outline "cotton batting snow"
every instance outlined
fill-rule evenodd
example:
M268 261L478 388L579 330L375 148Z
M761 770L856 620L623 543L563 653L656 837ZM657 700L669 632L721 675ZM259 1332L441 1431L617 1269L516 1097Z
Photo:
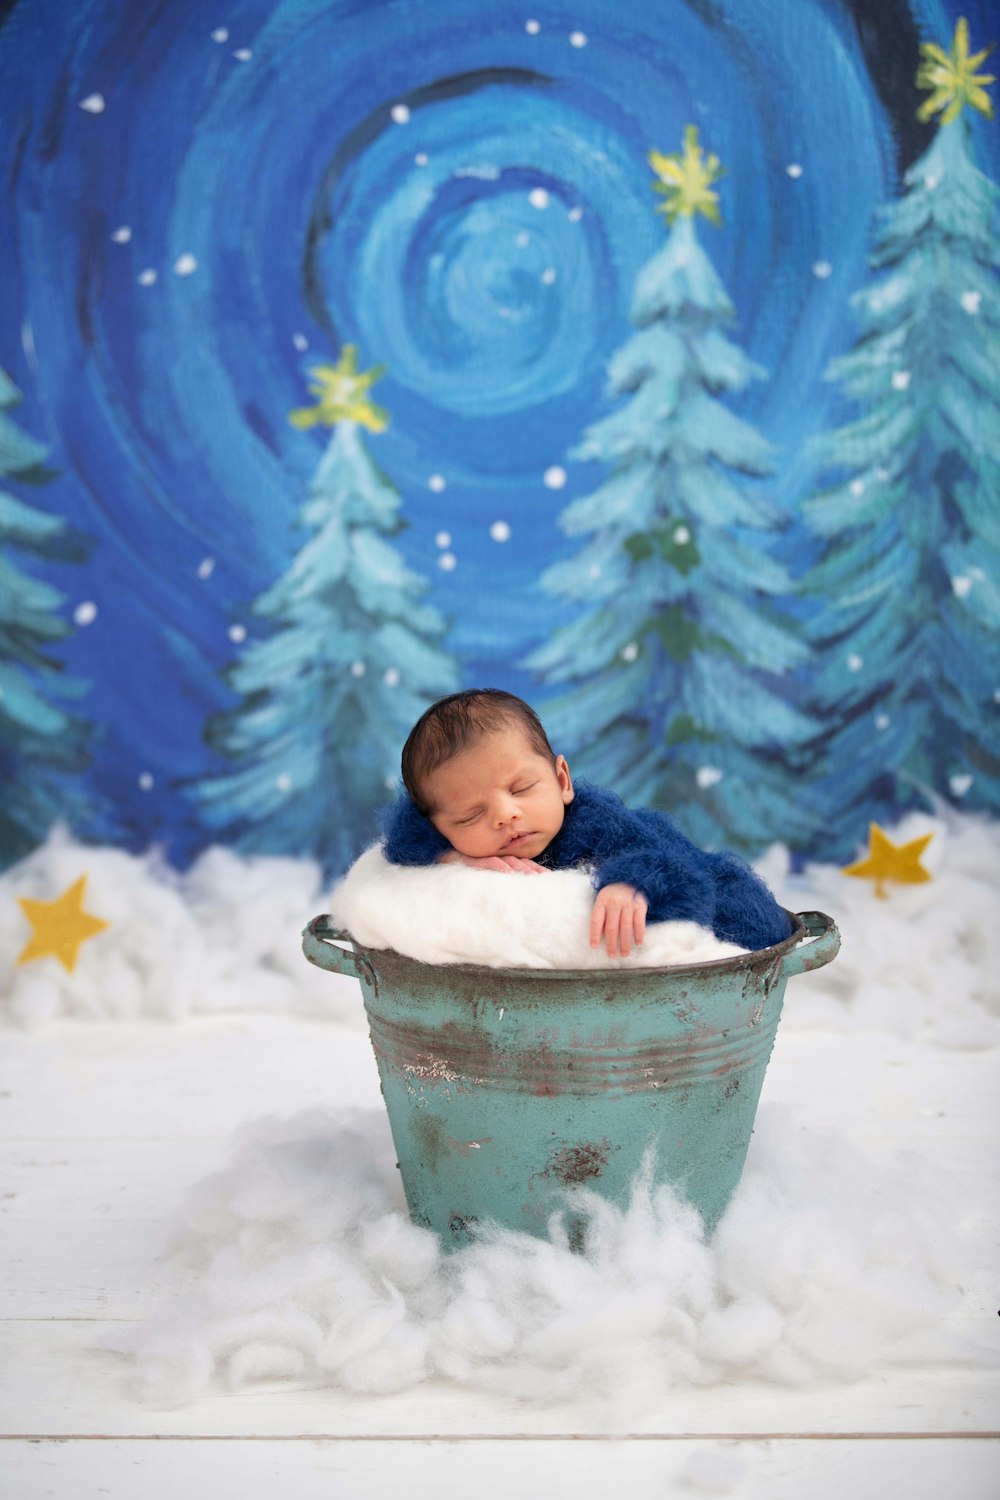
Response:
M391 949L430 964L469 963L502 968L577 969L678 965L714 961L747 951L718 939L711 931L689 920L649 924L644 941L626 958L609 958L605 947L590 948L589 929L595 891L588 875L581 870L547 871L543 876L475 870L455 864L413 868L388 863L377 845L364 853L332 892L329 909L334 924L371 949Z
M287 1120L259 1121L241 1131L230 1166L195 1188L183 1210L176 1240L177 1294L150 1323L117 1336L114 1347L133 1358L137 1393L155 1406L183 1405L213 1388L234 1391L265 1379L375 1393L405 1390L432 1376L541 1401L572 1399L623 1416L662 1407L673 1389L739 1380L802 1386L858 1380L890 1366L1000 1364L997 1353L956 1330L948 1316L962 1310L963 1249L959 1220L970 1186L938 1176L904 1153L878 1164L839 1141L801 1128L790 1110L762 1109L743 1180L712 1241L706 1241L698 1213L640 1173L627 1213L582 1189L567 1190L567 1205L589 1215L584 1254L572 1252L563 1215L554 1215L548 1241L498 1229L464 1249L443 1255L437 1237L407 1220L388 1127L381 1111L305 1112Z

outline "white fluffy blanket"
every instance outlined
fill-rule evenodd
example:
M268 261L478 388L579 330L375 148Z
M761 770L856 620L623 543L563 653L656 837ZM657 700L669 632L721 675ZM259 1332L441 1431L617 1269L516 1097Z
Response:
M502 968L578 969L687 965L734 956L747 950L719 941L711 931L687 920L649 924L644 942L626 958L609 959L605 947L589 947L589 923L595 893L587 874L580 870L553 871L531 876L476 870L454 864L412 868L387 863L378 846L372 846L357 861L333 890L330 907L331 921L366 947L393 950L428 963L469 963Z

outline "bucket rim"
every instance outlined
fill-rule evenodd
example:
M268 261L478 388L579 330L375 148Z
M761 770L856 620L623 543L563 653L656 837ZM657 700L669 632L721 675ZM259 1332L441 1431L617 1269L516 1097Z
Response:
M367 960L377 971L379 959L383 957L429 970L444 970L451 974L473 978L480 976L512 975L529 982L563 980L579 983L582 979L599 980L608 976L636 978L648 978L663 975L674 976L689 973L736 973L759 968L770 968L785 958L804 938L811 935L804 919L805 915L822 917L832 928L834 922L824 913L796 913L782 907L794 927L788 938L766 948L752 950L720 959L663 966L614 966L574 969L559 969L500 966L465 963L430 963L390 948L367 947L347 931L329 929L327 934L352 943L358 956ZM315 930L315 936L322 938L323 930Z

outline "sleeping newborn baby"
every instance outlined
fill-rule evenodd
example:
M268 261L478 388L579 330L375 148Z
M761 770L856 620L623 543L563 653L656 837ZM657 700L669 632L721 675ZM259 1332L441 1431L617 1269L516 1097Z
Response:
M530 876L577 867L589 868L596 893L590 920L590 947L605 944L609 957L626 956L644 940L646 922L689 921L711 929L719 940L747 949L762 949L791 936L790 918L747 864L731 852L704 852L685 837L667 815L653 810L629 810L615 794L572 778L565 756L554 754L542 724L528 704L504 691L488 689L459 692L435 702L416 723L403 747L402 774L406 790L383 816L383 854L393 864L415 866L454 862L476 869Z

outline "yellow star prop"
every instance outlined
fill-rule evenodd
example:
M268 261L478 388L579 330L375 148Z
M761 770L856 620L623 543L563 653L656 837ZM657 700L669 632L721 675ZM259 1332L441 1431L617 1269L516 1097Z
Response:
M87 876L83 875L57 899L49 902L18 897L18 902L33 928L32 935L16 962L21 965L48 955L56 957L68 972L74 971L79 949L83 942L108 926L107 922L83 910L83 902Z
M300 429L307 429L319 424L332 427L342 420L358 423L374 433L384 431L388 424L388 413L370 400L368 393L372 385L385 374L385 366L377 366L362 374L357 371L356 346L346 344L337 365L324 364L313 367L310 371L313 381L307 389L318 398L316 406L293 409L288 418L291 424Z
M934 835L929 834L902 845L895 845L876 822L871 822L869 829L869 849L865 858L843 869L842 873L849 876L874 878L876 896L885 900L887 894L883 887L883 881L890 880L905 884L927 882L933 877L920 863L920 857Z
M688 125L685 131L683 152L666 155L654 149L648 153L648 160L659 181L654 184L654 191L666 195L666 202L657 206L671 224L680 215L692 217L699 212L716 225L721 225L717 194L711 187L723 174L719 158L713 154L703 158L696 125Z
M919 88L933 91L917 112L917 119L926 122L940 110L944 110L940 124L947 124L956 118L967 103L988 118L993 116L992 103L985 86L995 81L995 75L975 73L977 69L993 49L992 45L970 57L967 19L963 17L957 23L950 52L946 54L940 46L925 43L921 45L922 60L916 76L916 83Z

